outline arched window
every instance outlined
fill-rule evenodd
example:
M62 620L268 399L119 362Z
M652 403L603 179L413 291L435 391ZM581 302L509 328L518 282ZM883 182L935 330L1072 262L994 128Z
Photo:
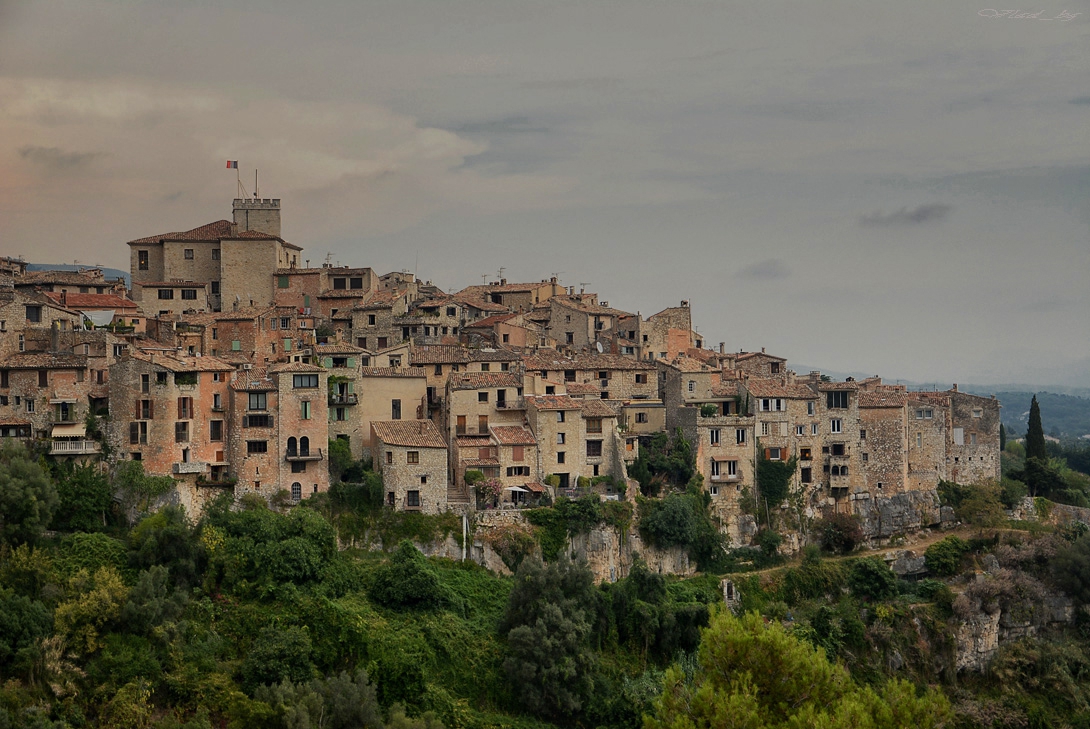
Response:
M842 466L841 469L841 475L843 476L847 476L848 474L848 466Z
M299 501L302 496L302 490L301 483L297 482L294 482L291 487L291 496L293 501Z
M295 437L289 437L287 441L287 456L295 456L297 452L297 441Z
M309 456L309 438L306 436L301 437L299 442L300 454L302 456Z
M840 474L840 467L836 465L833 465L831 469L831 475L834 476L839 476Z

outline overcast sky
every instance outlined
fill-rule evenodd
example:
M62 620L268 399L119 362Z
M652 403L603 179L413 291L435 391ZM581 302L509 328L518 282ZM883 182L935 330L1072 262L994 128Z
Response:
M431 0L300 2L0 1L0 253L38 262L96 263L128 269L127 240L229 218L237 183L225 160L237 159L248 190L259 167L262 196L282 198L283 234L312 260L412 271L448 290L474 284L503 267L508 281L559 277L568 286L585 283L613 306L648 315L689 298L702 336L734 350L765 347L795 363L919 380L1090 385L1090 0L1047 0L1020 11L1037 17L995 17L986 0L782 2Z

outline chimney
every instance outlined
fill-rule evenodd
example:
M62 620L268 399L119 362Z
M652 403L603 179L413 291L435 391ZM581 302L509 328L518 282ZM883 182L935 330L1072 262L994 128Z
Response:
M954 392L958 392L958 387L957 383L954 383L952 386L952 391Z
M720 342L719 345L718 350L720 354L725 354L725 342Z
M765 353L766 351L765 347L762 347L761 350L762 353Z

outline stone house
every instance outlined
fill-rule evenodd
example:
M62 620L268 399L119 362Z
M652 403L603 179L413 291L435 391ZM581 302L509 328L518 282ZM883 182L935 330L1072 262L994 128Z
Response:
M577 296L554 296L549 299L550 315L546 330L547 335L557 341L557 348L574 352L592 349L600 342L604 347L610 346L616 331L617 324L620 319L634 316L630 313L608 307L608 302L599 303L593 295L581 295Z
M236 495L252 491L270 499L284 489L294 501L313 494L327 491L329 484L325 452L328 440L327 371L320 367L299 362L291 362L237 372L231 386L230 414L232 425L230 436L230 472L237 478Z
M748 377L737 384L743 403L748 402L753 417L759 457L775 461L785 461L797 456L795 483L806 487L827 481L823 476L823 465L815 471L815 464L822 464L821 457L825 443L821 438L818 414L818 393L805 385L794 382L787 375L777 378Z
M757 439L754 434L755 416L747 414L717 414L706 418L697 407L687 407L680 410L677 422L686 438L692 444L696 470L703 477L704 489L711 495L711 510L734 545L747 545L755 530L751 520L747 520L742 510L742 499L747 493L752 496L756 491L755 476Z
M207 306L216 311L230 304L266 306L274 301L273 273L278 269L297 267L301 248L280 238L280 199L235 199L233 205L233 221L221 220L186 231L160 234L130 241L130 266L134 289L139 285L146 289L149 282L185 281L207 286Z
M358 405L345 408L347 421L342 425L338 423L334 429L335 434L348 436L353 455L358 458L374 456L374 444L371 439L370 422L375 421L411 420L422 419L426 412L426 378L424 369L417 367L377 367L369 366L359 368L355 389ZM335 407L332 415L338 415Z
M543 327L523 313L506 313L487 317L466 325L462 329L463 341L470 346L500 347L521 350L536 347L554 347L556 342L547 336Z
M571 395L572 386L594 385L597 389L600 399L615 400L657 400L659 394L655 365L620 355L588 353L565 356L553 350L541 349L523 356L523 364L526 372L533 373L550 382L563 382Z
M472 434L488 436L490 425L521 425L524 419L522 397L522 377L516 372L478 372L455 372L448 379L443 416L446 431L450 439Z
M638 313L632 316L622 317L618 320L614 348L620 354L646 360L660 359L670 361L692 348L701 348L703 344L702 338L693 331L691 313L688 300L681 302L681 306L668 308L649 317L645 321Z
M447 510L447 446L437 426L431 420L388 420L371 422L371 438L376 452L375 467L382 475L386 504L398 510L437 514Z
M93 327L104 327L110 325L121 328L126 328L133 333L139 334L144 332L144 318L140 315L138 305L124 296L112 293L106 294L73 294L62 291L44 293L48 298L63 308L79 312L85 321L90 321Z
M49 270L25 271L13 277L12 284L15 289L28 293L35 291L61 293L100 294L110 294L125 296L127 291L124 279L120 277L107 280L100 268L81 268L77 271Z
M656 360L655 365L658 371L660 396L666 408L665 420L667 431L672 432L681 425L679 415L684 408L699 408L705 405L712 407L721 415L747 414L750 410L744 399L744 393L738 389L737 383L742 374L732 370L724 371L713 368L699 360L683 355L669 362Z
M141 461L146 474L175 477L183 504L194 514L213 493L204 487L209 484L225 484L229 475L229 445L232 427L228 414L230 380L235 368L213 357L177 357L174 352L136 349L129 352L110 368L110 435L115 451L123 458Z
M947 466L950 480L964 484L974 483L987 479L999 479L1001 475L999 439L1000 403L994 396L988 398L960 392L956 384L947 393L950 402L951 426L947 443Z
M98 444L85 438L84 422L89 410L91 391L95 381L89 376L88 356L67 351L19 352L6 356L0 364L0 419L28 428L31 436L41 440L51 440L51 453L64 455L82 455L100 452Z
M413 366L424 368L427 375L429 418L441 417L447 382L452 373L465 372L507 372L517 367L518 355L512 351L491 349L472 349L456 345L426 345L409 348L409 363Z
M187 313L197 313L211 311L211 306L208 300L208 284L190 280L177 279L134 282L132 290L133 298L145 318L160 317L168 318L179 317Z
M767 378L786 374L787 370L785 358L775 356L766 353L764 347L760 352L741 352L730 357L726 365L727 369L737 369L751 376Z
M329 437L347 441L354 449L353 453L358 457L362 452L363 444L369 434L369 428L365 427L362 419L355 414L359 404L359 383L363 350L344 343L317 345L311 349L313 361L328 372Z
M526 407L526 420L537 441L539 471L546 480L550 474L558 477L560 491L577 487L579 477L611 476L621 479L625 478L624 460L624 442L617 431L617 412L611 405L601 400L579 401L565 395L526 395L524 399Z
M867 493L860 442L864 437L860 423L858 387L854 381L839 382L821 382L816 385L818 395L816 417L811 426L816 423L821 442L820 461L822 470L821 483L828 486L829 505L839 511L851 509L848 501L863 493Z
M556 276L551 279L528 283L509 283L504 279L486 284L470 286L458 292L458 296L470 299L476 299L503 306L512 312L527 311L547 301L552 297L567 294L566 288L559 284Z
M408 340L408 336L402 337L402 328L395 323L396 319L403 316L407 313L411 295L408 291L380 290L371 293L365 301L351 309L351 339L359 348L379 351L404 342Z
M9 355L19 352L49 349L53 331L72 331L82 327L82 316L79 312L61 306L42 293L34 291L28 292L0 286L0 363Z

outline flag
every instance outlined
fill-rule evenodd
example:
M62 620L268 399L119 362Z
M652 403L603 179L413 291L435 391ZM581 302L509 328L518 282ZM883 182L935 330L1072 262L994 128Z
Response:
M238 169L238 161L232 161L228 160L226 166L227 169Z

